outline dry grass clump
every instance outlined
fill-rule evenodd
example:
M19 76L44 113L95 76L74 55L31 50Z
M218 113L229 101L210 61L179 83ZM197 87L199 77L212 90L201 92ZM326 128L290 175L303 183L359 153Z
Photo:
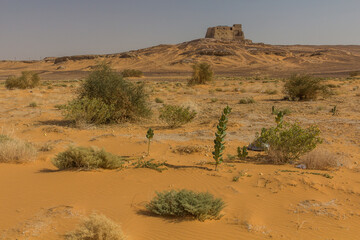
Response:
M24 141L18 139L14 139L6 135L0 134L0 162L5 163L23 163L27 162L32 161L35 159L37 152L34 146L31 145L31 144Z
M193 71L192 78L188 81L188 85L205 84L211 81L213 77L213 71L211 65L207 63L203 62L204 63L197 63L194 65L193 66Z
M92 213L88 218L84 219L79 228L74 231L69 233L65 235L65 240L125 240L126 238L121 229L120 226L105 216L100 214Z
M301 159L301 163L305 165L307 169L324 170L328 170L330 169L339 167L341 164L339 158L335 155L334 154L324 150L315 150L307 154Z
M203 146L197 145L188 145L186 146L178 146L172 151L175 153L186 154L190 154L202 152L206 150L207 149Z
M190 107L186 107L174 105L166 105L166 104L159 110L160 112L159 119L163 121L168 124L169 127L172 128L179 127L193 120L197 114L196 111L190 109Z
M220 198L216 198L211 194L207 192L203 193L198 193L188 190L182 189L184 190L173 190L161 192L157 192L156 195L151 202L146 205L146 208L153 213L163 216L182 217L191 217L203 221L207 219L218 219L221 217L220 212L224 208L225 204Z
M131 69L124 69L121 74L124 77L141 77L143 76L143 72L139 70Z
M24 71L20 77L11 76L6 79L5 83L5 87L8 89L13 89L17 88L22 89L33 88L39 85L40 79L40 78L37 73L30 72L28 71Z
M101 168L104 169L114 169L121 168L123 164L123 160L122 157L111 154L102 149L100 150L89 147L76 147L70 146L67 150L56 155L55 159L52 159L52 163L60 170L69 169L85 169L85 170Z

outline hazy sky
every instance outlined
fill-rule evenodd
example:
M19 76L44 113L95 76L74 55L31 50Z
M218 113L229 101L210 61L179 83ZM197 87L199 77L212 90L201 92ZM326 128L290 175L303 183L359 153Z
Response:
M0 0L0 59L39 59L48 56L59 56L81 54L88 54L113 53L148 47L163 43L177 43L204 37L207 27L219 25L231 25L235 23L243 24L245 36L253 41L274 44L360 44L360 0Z

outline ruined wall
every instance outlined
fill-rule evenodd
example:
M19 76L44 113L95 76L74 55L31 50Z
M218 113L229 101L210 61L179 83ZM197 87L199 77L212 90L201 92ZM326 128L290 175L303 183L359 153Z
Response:
M240 24L235 24L231 27L227 26L222 26L212 27L208 28L205 38L211 38L223 40L235 40L244 42L245 40L244 34L242 30L242 25Z

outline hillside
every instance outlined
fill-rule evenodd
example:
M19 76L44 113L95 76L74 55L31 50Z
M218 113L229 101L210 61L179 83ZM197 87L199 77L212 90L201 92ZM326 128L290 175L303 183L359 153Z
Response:
M245 44L234 41L226 41L211 39L199 39L191 41L172 45L160 45L143 49L114 54L69 56L56 58L49 57L39 61L0 61L0 79L4 79L8 76L24 70L34 70L51 79L58 77L83 75L90 70L100 61L106 60L117 70L128 68L139 69L149 75L157 73L168 74L188 74L191 70L191 65L195 62L206 61L212 64L217 74L230 73L236 75L266 74L279 76L286 75L292 72L306 72L319 75L347 75L350 71L360 71L360 46L353 46L335 45L331 46L289 45Z

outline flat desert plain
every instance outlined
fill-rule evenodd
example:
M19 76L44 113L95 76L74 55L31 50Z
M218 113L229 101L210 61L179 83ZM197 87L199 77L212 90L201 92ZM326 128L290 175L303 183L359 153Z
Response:
M214 81L208 85L186 86L187 76L152 76L128 80L145 82L150 98L153 115L149 120L104 126L85 126L77 129L67 122L58 107L74 98L81 80L67 74L67 80L48 80L44 74L40 87L23 90L7 90L4 85L0 85L0 125L3 133L29 142L38 148L36 160L22 164L0 163L0 239L63 239L64 234L75 229L83 217L95 212L103 214L120 225L125 235L131 240L150 239L282 239L286 240L299 239L358 239L360 232L360 107L360 79L330 77L325 81L332 86L333 95L313 101L300 102L283 100L283 83L281 79L260 76L247 78L228 73L216 76ZM248 145L262 128L275 126L274 117L271 111L273 105L278 109L288 109L291 113L285 116L286 121L298 122L303 126L318 124L324 142L318 147L338 159L340 166L326 171L295 168L294 164L276 165L263 163L264 153L249 151L249 157L244 161L236 158L238 146ZM190 219L165 218L149 214L144 206L154 197L156 190L185 189L210 193L224 201L226 205L219 220L207 220L203 222ZM98 147L116 155L127 156L129 160L121 170L59 171L50 160L70 145ZM154 101L157 97L167 104L180 104L196 110L198 116L191 122L178 128L171 129L158 119L160 104ZM222 110L227 105L233 107L229 119L224 162L215 172L212 157L214 134ZM142 156L157 162L166 162L166 170L160 172L147 168L135 168L132 163ZM155 134L151 146L150 156L146 156L147 150L146 132L150 126ZM2 68L2 76L14 74L15 69L8 66ZM238 104L242 98L253 98L256 102L249 104ZM330 111L335 105L338 113L333 115ZM28 105L33 102L37 105L32 107Z

